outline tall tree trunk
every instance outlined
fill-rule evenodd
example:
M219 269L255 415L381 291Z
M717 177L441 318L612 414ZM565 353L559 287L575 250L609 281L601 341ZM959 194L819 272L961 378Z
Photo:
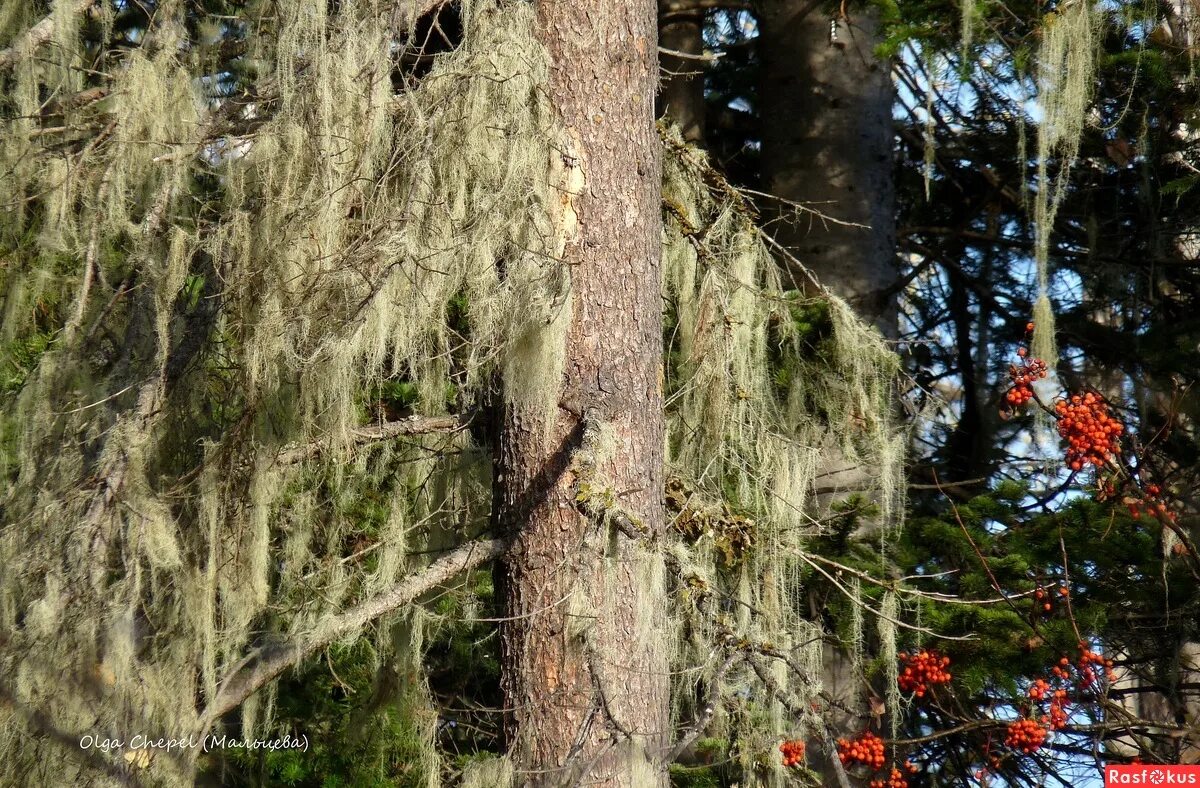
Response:
M836 221L827 221L807 213L790 220L786 212L773 226L776 239L785 246L829 288L855 305L864 318L875 323L886 337L896 336L896 303L889 289L897 277L895 244L892 111L894 92L888 64L876 59L873 49L879 43L877 14L869 6L853 11L849 19L837 19L834 39L830 16L806 9L807 0L769 0L764 4L759 45L761 64L762 169L767 193L806 204Z
M794 203L803 203L830 218L826 219L768 200L763 213L776 240L835 294L847 299L864 319L875 324L885 337L894 338L898 333L895 295L889 289L897 279L892 158L892 108L894 93L888 65L874 56L879 24L873 8L853 9L851 19L838 18L833 36L830 16L813 9L809 0L766 0L762 5L758 46L762 72L759 94L762 123L761 168L766 192ZM827 644L823 653L823 688L845 709L865 711L866 690L843 650ZM829 474L822 481L843 492L825 498L823 504L869 487L863 468ZM839 769L830 752L813 752L810 762L827 786L837 784ZM834 706L827 710L832 728L840 735L862 726L860 720ZM794 269L791 276L799 287L807 287L807 277ZM827 458L831 469L845 465L836 455Z
M522 403L525 397L509 395L498 447L496 515L500 529L518 536L502 570L508 617L502 626L502 682L507 705L506 733L521 785L655 786L666 783L655 764L669 733L667 663L662 641L662 555L606 525L617 508L650 534L664 527L663 494L662 309L660 292L661 146L654 128L654 98L657 86L657 26L654 0L616 0L602 4L573 0L541 0L538 9L538 34L554 61L548 90L567 132L562 153L566 175L560 228L567 238L562 260L570 271L570 322L566 337L560 395L550 413ZM614 493L604 512L585 514L577 500L583 480Z
M705 135L704 62L696 57L684 57L673 53L696 56L703 54L703 34L704 10L693 0L658 0L660 20L660 40L665 52L662 59L663 81L659 99L659 115L665 115L680 126L684 139L693 143L703 143Z

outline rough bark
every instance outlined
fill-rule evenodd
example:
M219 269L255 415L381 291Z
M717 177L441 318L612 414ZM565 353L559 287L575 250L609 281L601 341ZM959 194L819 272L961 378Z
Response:
M849 19L836 19L836 41L831 38L831 16L815 11L808 0L771 0L764 4L759 45L763 79L760 91L762 126L762 165L767 193L805 204L837 221L826 221L807 213L794 220L783 219L772 224L776 237L829 288L852 303L888 337L896 336L896 306L887 289L897 279L892 161L893 138L891 113L894 91L888 64L875 58L874 48L879 41L877 14L869 7L851 10Z
M704 9L691 2L676 0L659 0L660 42L665 51L662 57L662 86L658 101L660 115L665 115L680 126L684 139L693 143L702 143L705 135L704 61L698 58L703 54L703 36ZM680 57L676 52L697 57Z
M602 424L615 440L615 452L595 459L591 472L616 492L617 505L653 533L663 529L662 322L660 292L660 150L653 122L657 78L656 9L652 0L619 0L601 5L572 0L543 0L538 7L539 34L554 61L548 90L568 133L563 165L581 170L583 187L562 197L575 229L562 257L571 272L572 309L558 407L546 415L508 399L497 449L495 515L500 532L516 535L500 575L509 618L502 625L502 683L507 702L506 736L521 785L651 786L664 784L653 761L666 747L668 723L666 655L654 635L662 632L659 610L661 557L581 511L575 499L586 434Z

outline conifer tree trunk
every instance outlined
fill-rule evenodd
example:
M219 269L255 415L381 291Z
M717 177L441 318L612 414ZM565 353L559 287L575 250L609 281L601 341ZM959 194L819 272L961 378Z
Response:
M571 273L570 318L557 405L545 414L509 395L498 445L495 516L500 529L517 537L500 575L509 616L502 626L502 681L507 703L506 736L520 785L652 786L666 784L653 762L665 747L669 723L666 655L662 646L662 556L609 524L613 518L652 534L663 528L662 309L660 291L661 196L660 145L654 126L654 98L657 85L656 7L653 0L614 0L603 5L577 0L542 0L538 7L538 33L554 61L548 90L567 132L562 151L567 177L560 228L568 238L562 256ZM585 482L612 492L601 512L585 513L578 499Z
M895 235L891 112L894 94L888 63L877 60L873 50L878 41L876 12L870 7L850 8L849 19L813 8L809 0L768 0L762 4L759 50L762 65L759 95L762 123L761 167L766 192L791 202L806 203L835 222L805 213L798 216L788 204L766 201L764 213L775 239L833 292L851 303L863 319L876 325L886 338L895 338L898 326L895 296L888 289L897 278ZM832 730L841 737L861 727L861 720L837 708L866 712L866 691L846 654L828 643L824 651L822 683L827 694L838 702L825 710ZM825 485L841 491L824 497L825 504L869 487L862 468L823 473ZM810 765L822 776L823 784L834 785L845 778L829 751L818 749L810 757ZM806 275L793 270L792 277L799 287L807 287ZM827 460L831 470L844 465L836 453Z
M686 0L659 0L660 29L661 45L667 50L662 59L663 80L659 100L659 115L664 114L679 125L685 141L702 144L705 136L704 62L695 57L685 57L678 54L698 56L703 54L703 33L704 11L697 3Z
M1200 641L1182 640L1162 656L1158 666L1142 666L1142 675L1128 666L1117 666L1114 687L1122 691L1117 700L1121 707L1135 718L1161 720L1200 719L1200 701L1180 688L1200 682ZM1161 428L1169 432L1167 425L1175 416L1173 382L1151 376L1134 381L1135 400L1138 404L1138 420L1145 434L1156 434ZM1172 0L1165 4L1168 13L1154 36L1167 38L1174 46L1194 52L1197 31L1200 27L1200 9L1185 0ZM1194 261L1198 254L1194 232L1157 233L1158 242L1164 246L1169 243L1174 248L1158 250L1160 256L1173 256L1182 263ZM1195 763L1200 756L1200 736L1182 736L1170 746L1177 763ZM1088 379L1104 381L1100 389L1115 401L1120 401L1119 383L1102 368L1089 371ZM1191 143L1200 138L1200 129L1193 123L1181 123L1173 132L1178 140ZM1119 739L1108 744L1109 752L1134 756L1140 752L1133 739ZM1149 204L1143 209L1151 216L1158 208L1148 194L1143 197ZM1121 314L1102 316L1120 326ZM1120 662L1129 655L1118 653L1115 658ZM1168 539L1168 531L1163 529L1162 539ZM1145 674L1155 674L1152 682Z
M874 321L886 338L896 336L896 306L888 288L896 279L892 110L894 92L889 66L875 57L874 48L879 43L876 13L871 7L850 8L848 20L812 9L807 0L770 0L764 4L759 50L762 62L761 115L763 119L762 162L766 191L788 200L813 204L812 208L840 222L828 222L810 215L773 224L776 238L836 294L850 301L866 320Z

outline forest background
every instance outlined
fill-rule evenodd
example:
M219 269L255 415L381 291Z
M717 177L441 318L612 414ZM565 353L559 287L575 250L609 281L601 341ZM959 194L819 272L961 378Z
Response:
M1197 552L1200 187L1197 9L1187 2L696 0L510 0L4 0L0 11L0 687L0 783L7 785L728 786L1097 785L1103 765L1200 763L1200 556ZM224 735L250 741L305 736L304 749L140 747L130 739Z

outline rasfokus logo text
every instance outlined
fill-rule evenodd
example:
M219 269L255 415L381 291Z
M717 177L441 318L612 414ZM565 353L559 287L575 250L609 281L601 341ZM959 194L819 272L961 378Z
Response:
M1114 786L1194 786L1200 787L1200 765L1112 765L1104 767L1105 784L1106 788Z

